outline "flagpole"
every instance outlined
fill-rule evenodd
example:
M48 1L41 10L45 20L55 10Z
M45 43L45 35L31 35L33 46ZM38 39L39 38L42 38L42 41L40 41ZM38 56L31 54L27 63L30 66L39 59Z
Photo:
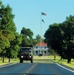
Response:
M40 24L41 28L40 26L41 30L40 32L41 32L40 44L40 53L42 50L42 22L44 22L43 18L42 20L42 15L46 16L46 13L42 12L41 13L40 17L41 15Z
M41 34L40 43L40 53L42 49L42 13L41 15L40 26L41 30L40 28L41 32L40 30Z

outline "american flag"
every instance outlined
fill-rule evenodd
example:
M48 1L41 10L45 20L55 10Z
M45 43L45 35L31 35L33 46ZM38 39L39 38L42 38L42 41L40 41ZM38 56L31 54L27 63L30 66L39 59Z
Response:
M46 13L42 12L41 14L46 16Z

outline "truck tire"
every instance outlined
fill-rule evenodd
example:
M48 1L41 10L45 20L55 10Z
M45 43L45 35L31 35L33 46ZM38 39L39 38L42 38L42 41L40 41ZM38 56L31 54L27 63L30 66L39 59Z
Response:
M20 59L20 63L23 63L23 61L24 60Z
M31 59L31 63L33 63L33 59Z

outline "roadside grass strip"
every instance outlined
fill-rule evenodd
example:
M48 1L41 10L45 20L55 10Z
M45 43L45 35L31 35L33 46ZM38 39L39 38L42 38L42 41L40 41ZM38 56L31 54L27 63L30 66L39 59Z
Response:
M5 58L3 63L1 57L0 59L0 64L1 68L3 66L14 64L20 61L17 59L19 58L13 59L12 58L10 62L8 62L8 60L9 59Z
M34 56L33 59L49 59L49 56Z
M48 55L50 56L34 56L33 58L34 62L39 63L54 63L52 62L65 65L74 69L74 59L71 60L71 63L67 63L67 60L63 59L64 60L60 60L61 57L57 55L55 60L54 61L54 56L52 55ZM19 58L15 58L11 59L10 63L9 61L8 63L8 58L5 58L4 63L2 63L2 59L0 57L0 66L9 64L14 63L19 63L20 62Z
M71 63L67 63L67 60L66 59L62 59L62 61L60 56L56 56L56 59L54 61L54 56L49 56L49 57L52 62L65 65L74 69L74 59L71 60Z
M57 59L52 61L56 62L54 63L62 64L72 68L74 68L74 60L72 59L71 63L67 63L67 60L59 60Z
M62 60L58 61L58 63L63 64L72 68L74 68L74 60L72 58L71 63L67 63L67 60Z
M49 56L34 56L33 60L34 58L34 62L39 63L53 63L49 60Z

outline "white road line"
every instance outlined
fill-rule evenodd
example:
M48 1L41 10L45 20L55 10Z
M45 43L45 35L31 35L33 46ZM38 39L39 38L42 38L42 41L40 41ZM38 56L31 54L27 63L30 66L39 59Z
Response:
M37 64L38 63L35 64L29 68L26 72L27 73L29 73Z
M5 67L10 66L18 63L10 63L12 64L8 64L0 66L0 68L1 68Z
M57 65L65 69L74 73L74 71L61 65L56 63Z

